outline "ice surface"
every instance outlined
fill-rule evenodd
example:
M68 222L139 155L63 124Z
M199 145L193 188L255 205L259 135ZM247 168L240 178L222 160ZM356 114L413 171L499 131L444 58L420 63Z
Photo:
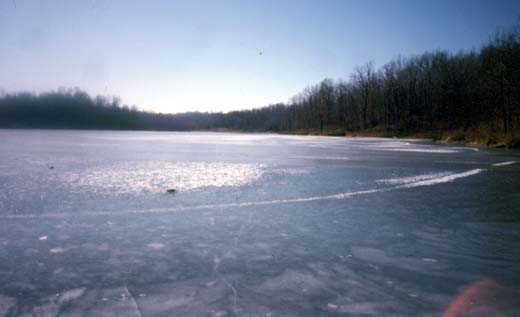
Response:
M403 268L415 271L429 271L433 274L432 270L440 267L437 260L429 258L418 258L402 256L389 256L383 251L378 249L365 247L351 247L352 253L355 257L376 265L385 265Z
M5 296L0 294L0 316L7 316L10 311L14 308L16 303L16 299L11 297Z
M272 292L283 291L289 291L305 293L318 293L323 291L327 289L327 285L310 272L290 270L286 270L286 271L279 275L266 281L261 285L261 289Z
M226 285L221 281L208 285L207 281L203 279L192 279L176 283L162 284L146 287L146 296L136 298L137 305L143 316L178 316L189 315L193 316L222 315L233 315L230 304L231 294ZM230 281L233 278L229 277Z
M458 179L475 175L487 170L485 169L473 169L465 172L457 173L444 172L440 173L422 174L413 176L397 178L383 179L376 180L375 182L384 184L397 185L393 187L378 188L334 194L330 195L304 197L288 199L282 199L262 201L250 201L231 203L200 205L193 205L188 207L158 208L122 211L118 213L165 213L187 211L202 209L213 209L234 208L280 204L302 203L306 202L327 200L344 199L350 198L356 196L379 193L406 188L411 188L425 186L430 186L445 183L452 182ZM0 218L29 218L38 217L37 215L25 214L17 215L0 216ZM87 215L96 216L111 215L115 212L103 211L83 213ZM47 213L39 217L62 217L68 215L60 214ZM57 249L50 252L55 253L63 252L63 250Z
M419 140L394 140L371 138L334 138L240 134L70 131L0 131L0 290L0 311L11 316L102 316L106 315L151 316L439 316L462 289L474 281L487 276L513 289L520 289L520 231L518 227L519 164L492 165L520 160L514 152L475 150L458 147L438 146ZM515 299L495 300L505 310L515 306ZM166 195L165 188L181 189L174 195Z
M104 316L113 317L119 316L138 317L142 316L133 297L129 292L127 287L118 287L120 288L106 289L99 291L97 296L103 300L96 302L93 306L88 308L88 316Z
M62 306L81 297L85 293L85 288L77 288L53 295L43 298L40 302L40 304L33 308L32 311L33 316L42 317L53 317L58 315L62 309Z

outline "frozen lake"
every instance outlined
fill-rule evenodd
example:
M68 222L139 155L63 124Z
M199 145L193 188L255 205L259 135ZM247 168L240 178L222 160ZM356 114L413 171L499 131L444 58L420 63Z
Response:
M418 140L292 136L263 134L17 130L0 130L0 316L336 316L439 316L462 290L479 280L492 280L507 294L518 294L520 275L520 152L436 145ZM511 317L520 310L520 297L494 296L495 310ZM175 194L165 193L168 188L177 189Z

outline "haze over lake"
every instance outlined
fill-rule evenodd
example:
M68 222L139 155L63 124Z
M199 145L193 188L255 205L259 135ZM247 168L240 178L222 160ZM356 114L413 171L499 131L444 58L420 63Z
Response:
M416 315L439 316L461 290L477 280L489 279L512 289L520 289L520 191L520 152L437 145L424 140L295 136L269 134L21 130L0 130L0 315L15 316L93 315L162 316L315 316L342 314L360 316ZM507 314L518 310L518 299L501 306Z

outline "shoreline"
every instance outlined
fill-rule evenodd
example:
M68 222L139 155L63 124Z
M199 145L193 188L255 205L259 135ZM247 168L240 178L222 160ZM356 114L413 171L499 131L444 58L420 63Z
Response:
M493 149L509 149L520 150L520 131L514 131L506 134L501 132L491 131L487 129L463 130L442 131L432 132L404 132L386 129L371 129L355 131L347 131L339 129L319 131L320 130L301 130L279 131L262 131L231 129L225 128L193 130L189 131L169 130L151 130L145 129L141 130L113 129L86 129L64 128L8 128L0 127L0 130L19 130L80 131L101 131L124 132L180 132L184 133L195 132L236 133L259 133L266 134L270 133L284 135L317 136L362 138L364 137L371 138L407 139L407 138L428 140L438 144L474 147Z
M511 149L520 150L520 131L515 131L508 133L497 132L484 128L485 129L440 131L432 132L403 132L392 130L377 129L371 130L348 131L338 130L326 130L322 132L315 130L306 130L286 131L280 132L281 134L296 135L305 135L347 137L366 137L389 138L404 139L408 138L429 140L437 144L476 147L494 149Z

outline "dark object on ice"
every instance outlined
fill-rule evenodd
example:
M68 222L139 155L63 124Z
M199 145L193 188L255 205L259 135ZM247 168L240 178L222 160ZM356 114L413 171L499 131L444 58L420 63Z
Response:
M174 189L167 189L166 192L172 194L176 192L176 190Z
M50 166L49 169L52 169L50 170L54 169L54 166Z

